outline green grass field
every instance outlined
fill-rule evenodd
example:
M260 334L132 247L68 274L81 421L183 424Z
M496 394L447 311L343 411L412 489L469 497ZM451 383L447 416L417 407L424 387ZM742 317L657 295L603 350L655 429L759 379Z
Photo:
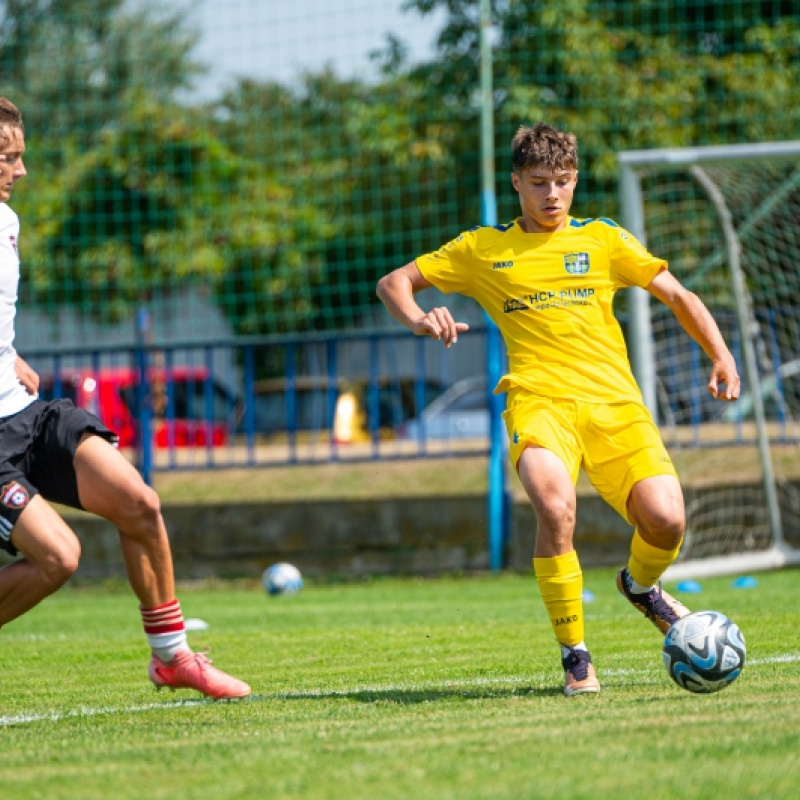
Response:
M587 571L584 584L596 597L587 607L587 636L604 689L600 695L564 698L557 653L533 577L514 575L307 585L298 596L270 598L255 584L184 586L180 592L185 615L206 620L209 630L189 634L196 650L209 645L216 664L251 682L254 696L239 702L213 703L190 691L156 693L145 677L147 653L133 596L121 585L68 587L0 632L0 744L0 796L14 800L70 798L461 798L794 798L800 796L800 613L797 570L758 575L757 589L734 589L730 578L707 579L699 595L681 595L693 608L720 608L738 621L748 641L748 663L741 679L718 695L694 696L672 685L661 665L659 633L616 594L611 570Z

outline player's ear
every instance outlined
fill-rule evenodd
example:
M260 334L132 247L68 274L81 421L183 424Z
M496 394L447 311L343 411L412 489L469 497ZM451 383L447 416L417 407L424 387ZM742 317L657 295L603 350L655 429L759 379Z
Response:
M515 191L519 192L520 187L519 186L519 176L513 170L510 175L511 175L511 179L512 185Z

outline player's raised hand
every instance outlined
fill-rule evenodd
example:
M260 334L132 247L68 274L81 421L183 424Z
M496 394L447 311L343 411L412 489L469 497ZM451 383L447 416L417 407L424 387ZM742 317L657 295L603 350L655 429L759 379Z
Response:
M741 385L739 376L732 356L728 355L713 361L711 375L707 388L713 397L726 401L733 401L739 398Z
M443 341L446 348L456 343L458 334L469 330L468 324L454 320L450 311L445 307L435 307L413 322L411 329L417 335L429 336L434 339Z

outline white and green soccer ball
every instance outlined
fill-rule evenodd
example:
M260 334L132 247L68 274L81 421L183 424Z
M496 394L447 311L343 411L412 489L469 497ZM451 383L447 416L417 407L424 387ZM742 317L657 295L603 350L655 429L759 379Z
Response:
M724 614L716 611L709 610L691 613L674 623L667 632L663 648L663 661L668 674L677 685L693 693L711 693L718 692L732 683L738 678L745 664L746 652L745 640L738 626Z
M265 570L262 577L262 581L264 588L269 595L286 595L295 594L300 591L303 586L303 579L299 570L294 565L283 562L272 565Z

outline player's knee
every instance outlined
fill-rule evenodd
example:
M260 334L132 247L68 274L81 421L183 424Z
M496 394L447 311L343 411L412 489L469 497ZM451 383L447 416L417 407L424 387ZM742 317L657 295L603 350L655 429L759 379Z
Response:
M123 534L140 540L159 535L162 525L160 500L156 492L143 482L127 493L124 500L120 502L109 519L114 523Z
M137 528L141 530L151 531L155 532L161 528L161 506L158 494L150 487L144 483L139 489L131 504L131 512L135 518Z
M679 545L683 538L685 530L685 516L682 508L667 506L655 509L651 509L639 525L641 533L651 542L666 549L670 549Z
M39 569L46 585L50 590L55 591L66 583L78 569L81 551L80 544L76 537L71 537L52 549L47 558L39 564Z
M549 523L558 527L573 527L575 522L575 505L571 498L567 498L556 495L548 498L546 502L537 510L537 514Z
M685 529L685 510L683 498L679 483L671 476L659 476L641 482L635 485L629 497L628 508L630 515L644 540L656 547L664 549L672 549L681 543Z
M536 539L545 540L552 545L566 546L571 542L576 520L576 513L575 504L570 499L555 495L547 498L546 502L535 505L538 530Z

